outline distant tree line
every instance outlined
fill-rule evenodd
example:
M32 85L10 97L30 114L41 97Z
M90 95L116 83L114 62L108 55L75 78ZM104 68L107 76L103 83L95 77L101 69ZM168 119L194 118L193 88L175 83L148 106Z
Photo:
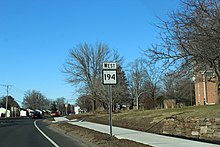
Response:
M60 97L62 98L57 98L57 99L52 101L50 108L51 111L59 112L62 116L63 115L75 113L71 105L66 102L64 101L66 101L64 97Z
M29 90L25 92L24 97L22 104L24 108L28 108L34 110L38 109L39 110L47 110L60 112L60 114L67 114L72 113L72 109L70 104L67 103L65 98L64 97L58 98L54 99L56 100L51 100L47 98L39 91L33 90Z

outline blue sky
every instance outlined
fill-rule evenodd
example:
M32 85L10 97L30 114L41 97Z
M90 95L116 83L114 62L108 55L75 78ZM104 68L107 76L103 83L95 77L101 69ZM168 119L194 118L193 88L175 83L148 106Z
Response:
M166 19L169 12L176 10L179 6L179 0L62 0L0 0L0 84L7 84L14 85L9 89L9 93L21 103L23 100L24 92L28 90L37 90L44 94L48 99L55 99L59 97L65 97L70 103L74 103L75 99L78 97L74 87L65 82L65 75L61 72L63 65L68 57L68 50L83 42L94 44L98 41L105 43L111 48L119 51L120 55L124 57L124 65L135 60L137 58L142 56L142 50L148 48L153 44L160 42L157 28L153 25L159 23L158 17ZM6 89L0 85L0 96L6 95Z

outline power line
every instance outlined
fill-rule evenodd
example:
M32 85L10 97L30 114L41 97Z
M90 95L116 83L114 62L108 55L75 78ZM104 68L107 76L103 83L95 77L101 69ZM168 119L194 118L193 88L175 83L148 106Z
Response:
M20 98L21 97L14 94L10 93L10 97L11 95L13 99L17 101L20 101L21 103L21 100L19 100Z
M25 92L21 89L13 85L13 88L11 90L10 95L13 95L13 98L17 98L16 101L18 101L21 105L22 103L22 99L24 96Z
M17 93L19 93L23 95L25 92L25 91L13 85L13 89L12 90Z

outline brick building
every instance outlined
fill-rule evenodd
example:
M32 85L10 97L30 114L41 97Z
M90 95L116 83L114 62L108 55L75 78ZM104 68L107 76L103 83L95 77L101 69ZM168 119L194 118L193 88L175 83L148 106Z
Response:
M207 71L205 72L199 72L195 75L194 79L195 87L195 100L196 105L209 105L216 104L218 100L218 90L216 82L217 80L216 76L213 75L215 74L211 71Z

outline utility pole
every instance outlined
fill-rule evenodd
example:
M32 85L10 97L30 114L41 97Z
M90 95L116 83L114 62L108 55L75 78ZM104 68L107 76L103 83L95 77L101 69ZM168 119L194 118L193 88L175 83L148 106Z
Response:
M8 92L9 94L8 90L9 92L9 87L13 85L7 85L3 84L0 86L6 87L7 97L6 95L6 99L5 110L6 108L5 115L5 119L7 117L7 113L8 105Z

